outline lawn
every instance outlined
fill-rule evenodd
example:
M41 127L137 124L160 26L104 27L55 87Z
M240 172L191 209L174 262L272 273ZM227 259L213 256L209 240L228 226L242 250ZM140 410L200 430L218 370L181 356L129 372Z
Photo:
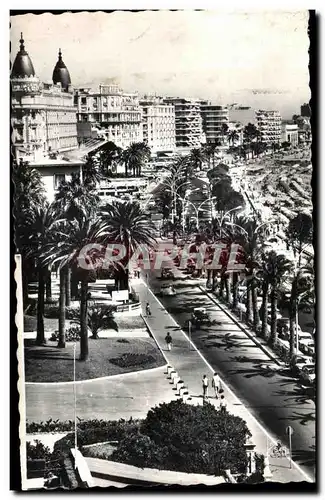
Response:
M26 315L24 315L24 332L35 332L37 329L37 320L36 316ZM44 318L44 327L45 331L53 332L58 329L58 319L48 318Z
M165 365L165 360L153 339L138 338L126 339L115 337L113 338L89 339L89 359L86 363L79 361L79 343L76 352L76 380L80 381L152 368ZM73 343L67 343L65 349L58 348L56 342L48 341L45 346L36 346L34 340L25 340L25 374L26 382L65 382L73 380Z

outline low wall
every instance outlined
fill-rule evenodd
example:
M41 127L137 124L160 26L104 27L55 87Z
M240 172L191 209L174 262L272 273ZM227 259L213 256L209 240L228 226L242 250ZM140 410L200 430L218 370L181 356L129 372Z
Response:
M105 460L90 457L86 457L85 459L93 477L120 482L124 484L153 485L161 484L170 485L178 485L187 486L199 484L210 486L226 483L225 477L220 476L216 476L201 474L192 474L180 472L146 468L139 468L131 465Z

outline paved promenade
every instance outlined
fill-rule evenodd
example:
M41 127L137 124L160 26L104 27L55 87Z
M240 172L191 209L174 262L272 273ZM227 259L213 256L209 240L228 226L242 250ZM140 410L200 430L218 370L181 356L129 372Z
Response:
M146 319L149 327L157 342L164 352L169 364L176 370L188 389L191 396L199 405L202 401L202 385L201 380L205 373L210 379L215 370L204 358L151 291L148 292L146 284L141 280L135 280L131 283L144 305L147 300L150 304L152 315ZM266 454L268 449L272 448L276 443L275 438L269 434L257 421L231 390L225 385L226 381L223 381L224 391L228 411L243 418L246 422L252 434L253 441L256 445L255 452ZM299 467L294 463L290 469L290 462L288 458L269 458L272 476L269 480L280 482L313 480ZM171 333L173 340L173 347L171 351L166 351L165 338L167 331ZM216 404L215 398L210 397L210 403Z

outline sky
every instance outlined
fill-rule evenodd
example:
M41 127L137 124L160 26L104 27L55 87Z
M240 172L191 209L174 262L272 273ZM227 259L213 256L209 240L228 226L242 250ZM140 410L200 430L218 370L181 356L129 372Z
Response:
M299 112L301 103L308 101L310 97L308 65L308 11L302 11L217 11L209 10L197 11L189 10L175 11L161 10L136 12L116 11L112 13L94 12L66 13L57 16L49 13L39 15L29 14L11 17L11 62L19 49L20 31L24 36L26 49L31 57L37 76L43 81L50 81L60 47L74 87L90 86L95 88L100 83L118 83L125 91L151 92L166 95L208 99L215 103L224 104L236 103L258 109L279 109L285 119Z

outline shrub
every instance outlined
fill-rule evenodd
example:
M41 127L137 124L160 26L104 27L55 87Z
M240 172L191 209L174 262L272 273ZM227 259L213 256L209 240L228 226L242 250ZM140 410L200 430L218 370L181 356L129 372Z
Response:
M228 468L234 473L242 473L246 471L247 459L245 448L246 437L251 435L244 420L228 413L218 411L210 404L199 406L188 405L179 400L165 403L149 411L146 418L140 425L140 434L128 436L121 442L111 458L115 460L126 460L135 465L141 464L142 467L153 467L153 462L157 468L192 473L202 473L220 475Z
M56 302L56 304L45 304L44 309L44 316L48 318L55 319L59 318L59 306ZM66 318L69 319L74 319L77 310L78 311L80 310L79 309L75 307L66 307ZM77 315L81 313L77 312Z
M37 440L35 440L35 444L33 444L27 441L26 444L26 449L27 459L30 460L43 459L47 461L50 459L51 452L49 447L45 446L41 441Z
M121 356L122 357L117 358L113 358L109 360L112 363L120 367L124 368L136 366L141 365L146 365L154 362L155 358L151 355L144 354L130 353L126 353Z
M78 431L85 431L89 433L95 430L97 432L105 431L105 440L116 440L123 436L127 430L138 427L139 421L131 418L128 420L124 420L124 419L109 421L95 419L85 420L78 419ZM45 422L27 422L26 427L26 432L29 433L51 432L55 433L62 432L71 432L74 428L74 421L70 420L64 421L50 419ZM98 441L93 441L94 443L99 442L103 439L98 439ZM93 443L87 442L86 444L91 444Z
M27 470L27 478L44 477L48 473L53 465L48 461L50 461L51 453L49 447L45 446L41 441L35 439L35 445L27 441L26 444Z
M135 466L145 468L143 467L159 468L161 464L165 462L168 455L168 448L159 446L148 436L137 432L134 433L130 434L121 441L118 447L110 457L110 460L134 465Z
M65 336L66 342L76 342L80 340L80 327L78 326L72 326L67 329L66 328ZM56 331L51 334L50 341L59 341L59 333Z

